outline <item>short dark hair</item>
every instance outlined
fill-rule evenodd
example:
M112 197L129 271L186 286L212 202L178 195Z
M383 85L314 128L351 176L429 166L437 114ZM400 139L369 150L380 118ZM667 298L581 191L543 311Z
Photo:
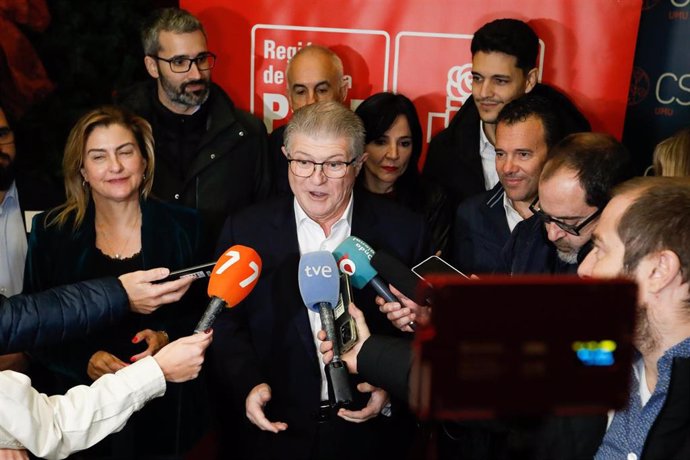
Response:
M370 96L358 106L355 112L362 120L365 128L365 145L383 136L391 127L398 116L403 115L407 120L410 130L412 141L412 151L408 166L399 180L404 181L412 180L418 173L417 165L421 155L423 134L416 108L410 99L403 95L389 92L381 92ZM364 177L363 173L360 178Z
M638 177L622 184L614 190L614 195L632 195L634 202L623 212L617 227L617 232L625 247L623 264L626 272L632 273L643 258L656 251L669 250L675 253L680 261L682 281L687 283L690 278L690 177ZM690 302L690 298L684 301Z
M544 97L535 95L531 93L527 93L507 104L500 112L495 123L499 124L502 123L508 125L526 121L530 117L534 117L540 120L544 129L545 142L549 150L564 137L564 129L562 119L555 110L552 103Z
M156 9L144 22L141 33L142 45L145 55L150 56L156 56L160 50L159 36L162 31L168 31L176 34L189 33L201 31L205 38L206 34L202 24L198 19L186 10L174 7Z
M523 70L525 74L536 66L539 47L539 38L528 24L520 20L507 18L495 20L484 25L476 31L471 42L471 52L473 56L480 51L487 53L494 52L499 52L516 57L517 67Z
M612 191L615 186L631 177L631 157L626 147L608 133L575 133L567 136L553 147L550 157L543 169L540 180L545 180L551 177L560 169L567 168L576 172L579 181L585 191L585 201L590 206L602 209L609 201Z

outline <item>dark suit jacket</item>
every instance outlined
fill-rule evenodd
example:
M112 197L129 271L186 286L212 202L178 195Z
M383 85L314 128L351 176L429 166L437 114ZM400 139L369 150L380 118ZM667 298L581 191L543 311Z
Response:
M465 201L457 208L454 225L451 234L451 264L466 274L493 273L500 265L501 250L510 237L510 230L503 205L503 189L500 183L491 190L480 194Z
M501 258L501 266L496 270L501 273L518 274L576 274L578 263L568 264L559 259L556 248L548 239L543 222L538 216L533 216L517 224L502 251Z
M465 102L446 128L437 134L431 141L423 171L424 175L442 185L447 191L455 207L464 200L485 190L483 171L479 154L480 124L480 116L471 95ZM552 101L563 121L566 134L592 130L587 120L564 94L545 84L537 84L531 93L542 96Z
M282 125L271 132L268 138L268 154L271 166L273 181L271 194L275 196L291 196L293 195L289 185L288 176L288 170L289 164L282 150L284 143L284 135L287 125Z
M64 201L64 190L51 182L28 175L18 173L15 182L18 192L19 204L22 215L22 218L28 235L31 221L30 213L37 212L41 212L59 205Z
M221 314L214 325L213 364L224 393L231 393L236 409L244 413L244 401L251 389L261 383L268 383L272 389L272 400L264 409L269 420L288 422L288 430L277 435L261 432L252 424L241 437L249 447L242 458L310 458L317 441L317 424L312 415L319 406L321 383L318 358L305 306L300 295L297 280L297 267L300 259L292 197L284 197L273 201L256 205L227 220L218 247L222 250L234 244L241 244L254 248L262 258L262 272L258 284L241 305ZM376 250L385 248L410 265L428 255L428 237L423 217L385 199L358 190L354 197L351 234L360 237ZM376 444L385 440L376 435L382 416L361 424L344 423L338 418L340 434L336 436L319 435L321 442L327 439L340 444L336 450L344 458L350 458L348 452L361 458L373 457ZM372 330L390 334L396 332L373 302L374 293L371 288L353 292L354 301L365 313ZM369 398L366 394L361 405Z

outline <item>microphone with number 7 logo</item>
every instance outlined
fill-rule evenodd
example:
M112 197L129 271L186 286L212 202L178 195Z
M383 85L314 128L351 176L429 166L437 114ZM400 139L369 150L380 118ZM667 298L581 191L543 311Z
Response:
M209 279L208 294L211 299L203 315L194 330L195 334L209 329L217 316L224 307L232 308L240 302L250 293L257 283L262 267L261 258L254 249L240 245L234 245L224 252L214 267Z

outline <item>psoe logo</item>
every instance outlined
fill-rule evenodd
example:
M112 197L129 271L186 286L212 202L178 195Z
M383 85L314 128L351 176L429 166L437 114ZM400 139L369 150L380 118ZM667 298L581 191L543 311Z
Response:
M612 366L615 362L614 356L613 352L617 349L617 343L612 340L603 340L601 341L575 341L572 345L572 349L576 354L577 358L584 364L588 366Z
M672 72L666 72L659 76L656 85L656 96L657 100L660 104L669 105L675 103L682 106L690 106L690 73L679 75Z
M428 117L427 142L431 142L433 121L437 118L443 120L443 125L447 127L455 112L459 110L472 93L472 63L466 63L462 65L453 65L447 72L445 103L445 112L429 112Z

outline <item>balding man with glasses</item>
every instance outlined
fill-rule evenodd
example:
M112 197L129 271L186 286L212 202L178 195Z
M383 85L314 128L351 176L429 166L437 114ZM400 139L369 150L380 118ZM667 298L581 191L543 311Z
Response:
M517 225L503 251L503 270L512 274L536 273L541 274L575 274L579 263L588 253L591 236L599 216L609 199L612 188L630 176L630 156L625 147L610 135L601 133L577 133L566 137L553 148L540 176L538 197L529 205L533 216Z
M152 124L156 154L155 177L152 193L160 199L198 209L203 217L208 228L208 241L215 241L224 219L227 215L268 196L271 185L270 169L267 162L267 136L264 124L248 113L237 108L227 94L217 85L211 82L211 72L216 62L216 55L208 50L206 35L201 21L183 9L166 8L154 12L142 29L142 40L145 56L144 61L147 71L154 81L138 84L125 91L118 98L118 102L147 119Z

